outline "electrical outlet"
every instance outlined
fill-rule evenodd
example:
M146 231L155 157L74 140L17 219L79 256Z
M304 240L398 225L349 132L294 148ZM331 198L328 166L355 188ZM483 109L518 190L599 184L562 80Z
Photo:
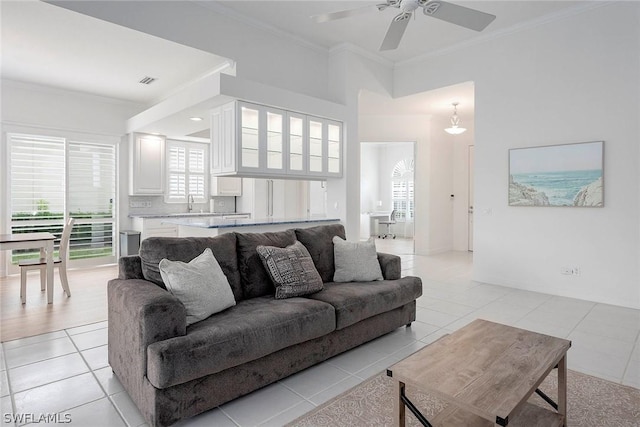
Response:
M561 267L560 272L564 275L572 275L573 273L573 269L569 267Z
M566 275L571 275L580 276L582 270L578 267L561 267L560 272L561 274Z
M151 206L151 202L149 201L130 201L129 206L131 208L150 208Z

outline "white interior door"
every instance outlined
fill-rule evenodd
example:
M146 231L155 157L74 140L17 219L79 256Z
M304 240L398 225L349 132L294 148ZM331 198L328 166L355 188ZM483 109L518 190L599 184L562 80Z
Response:
M468 170L469 187L468 210L468 250L473 252L473 228L474 194L474 146L472 145L467 148L469 149L468 154L469 161Z

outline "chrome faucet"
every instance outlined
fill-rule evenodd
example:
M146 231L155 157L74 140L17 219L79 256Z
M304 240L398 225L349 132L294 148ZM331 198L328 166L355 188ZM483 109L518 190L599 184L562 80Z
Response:
M188 204L187 209L189 213L191 213L193 209L194 198L192 194L188 194L187 201Z

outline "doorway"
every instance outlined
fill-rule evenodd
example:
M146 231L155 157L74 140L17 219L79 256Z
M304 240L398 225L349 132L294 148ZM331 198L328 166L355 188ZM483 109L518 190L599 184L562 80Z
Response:
M405 245L409 245L413 254L413 247L415 212L414 191L415 142L361 142L361 238L366 239L390 234L387 239L378 239L377 244L389 239L394 240L403 240ZM395 209L395 223L390 225L388 229L378 222L388 220L391 214Z

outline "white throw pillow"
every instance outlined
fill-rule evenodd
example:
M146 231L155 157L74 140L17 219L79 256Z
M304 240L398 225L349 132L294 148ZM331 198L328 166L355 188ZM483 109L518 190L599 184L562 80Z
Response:
M334 244L334 259L335 265L334 282L343 282L384 280L381 270L376 251L375 242L371 239L365 242L348 242L335 235L332 240Z
M186 309L186 319L187 325L195 323L223 310L235 305L235 299L229 283L220 266L209 247L205 251L188 263L163 259L159 262L159 268L162 279L168 290L182 302Z

